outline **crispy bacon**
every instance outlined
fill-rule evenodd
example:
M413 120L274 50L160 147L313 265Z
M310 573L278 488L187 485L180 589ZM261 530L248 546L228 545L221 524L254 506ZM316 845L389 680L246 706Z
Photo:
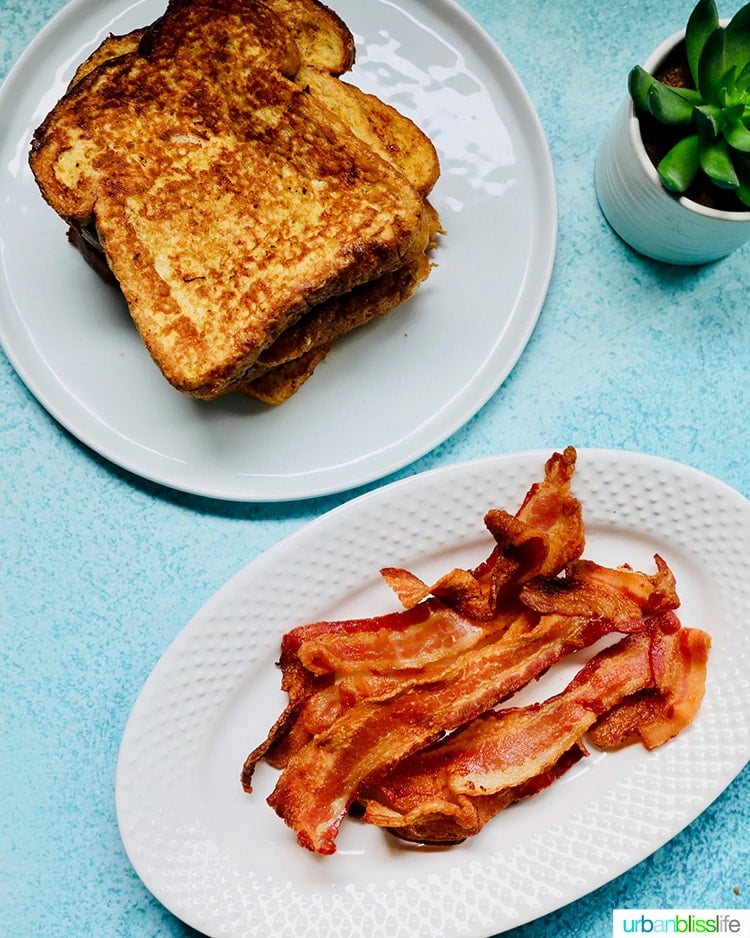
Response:
M389 769L408 756L468 722L509 697L566 655L593 643L614 628L608 620L574 617L544 616L536 627L512 641L502 639L471 650L446 666L442 674L429 683L414 686L386 700L364 699L345 712L327 731L319 734L292 756L267 801L296 833L299 845L326 855L335 852L335 840L342 820L361 786Z
M637 730L648 749L664 743L691 721L702 697L708 641L705 632L681 628L676 617L668 613L654 621L648 633L627 636L589 661L561 693L539 704L488 713L433 747L405 759L378 784L360 797L357 812L366 822L386 827L403 839L427 843L455 843L477 833L498 812L527 794L540 779L560 774L567 754L585 752L582 738L599 716L635 696L643 700L669 692L672 705L666 718L649 713L649 721Z
M431 654L437 649L447 658L449 651L460 653L492 634L499 635L512 627L514 636L527 631L535 620L528 611L569 616L601 617L612 622L612 628L624 631L639 627L645 613L654 614L679 606L673 574L665 562L656 555L657 574L651 576L625 567L611 569L585 560L568 565L565 578L537 577L521 589L521 602L528 608L524 616L513 603L491 620L470 620L432 598L408 611L369 620L353 620L340 623L319 623L293 631L283 653L289 666L293 647L297 666L302 649L310 644L312 658L319 643L330 637L332 646L340 649L335 661L329 658L329 669L335 662L341 675L337 683L311 689L294 714L273 729L277 736L273 745L252 753L242 777L247 786L251 764L264 754L275 767L284 767L293 754L318 733L328 729L354 702L369 697L389 697L408 686L435 680L444 659ZM422 656L419 651L419 642L433 625L437 633ZM412 649L402 662L394 662L389 653L399 647ZM463 647L449 645L453 635L461 636ZM367 653L357 662L357 655L363 647ZM312 638L299 640L303 632ZM283 740L277 730L282 729L286 735Z
M301 650L307 646L315 650L306 660L321 670L318 650L322 639L332 636L331 646L340 648L334 662L343 672L336 682L319 687L299 704L292 715L287 714L271 743L254 750L243 769L243 783L249 791L254 764L265 755L273 765L286 769L270 802L298 833L300 842L322 852L330 852L344 813L362 781L493 706L553 664L559 657L612 631L636 631L644 629L643 608L655 608L671 575L664 564L655 578L629 571L610 571L596 565L581 565L564 593L566 612L572 603L585 610L586 616L547 614L532 628L528 611L509 626L507 611L499 628L472 622L461 625L460 631L471 636L472 646L446 658L426 657L422 668L402 669L395 675L387 653L380 660L384 673L371 673L355 660L352 673L348 673L347 644L353 637L358 648L364 638L370 666L379 659L373 652L378 648L393 649L388 626L399 638L433 620L453 635L462 617L433 599L424 602L429 614L419 607L393 616L314 625L292 632L281 656L298 668ZM491 686L483 689L480 671L471 671L475 663L536 639L547 631L531 671L517 684L503 689L490 674ZM326 826L323 808L312 803L340 780L347 786ZM319 773L327 766L319 750L328 758L336 755L338 746L348 750L331 759L331 777L312 774L304 759L311 760ZM573 630L588 632L583 644L564 645L565 637ZM461 701L461 692L466 697L453 713L445 714L439 709L443 699ZM365 752L368 719L378 728L373 736L374 752ZM393 735L376 750L383 734L401 721L403 733ZM412 664L423 660L417 644L410 660ZM418 734L404 722L423 722ZM363 754L364 774L356 763L357 755ZM478 644L494 634L503 636L487 644ZM464 674L463 689L457 678ZM325 658L329 668L334 659ZM438 644L444 653L447 644Z
M641 740L648 749L656 748L675 736L692 722L699 709L705 693L706 669L711 640L707 633L696 629L685 629L680 632L679 656L672 659L667 674L659 683L664 701L663 706L652 718L644 722L637 730Z
M273 766L275 762L272 754L276 748L282 745L284 740L289 739L289 732L293 729L294 721L298 708L289 703L272 727L264 741L252 750L245 760L241 774L241 783L244 790L248 793L252 792L252 779L256 765L265 757Z
M472 647L488 632L498 628L500 623L487 624L472 619L433 599L406 611L372 618L320 624L314 635L301 637L296 652L298 660L310 672L317 675L341 673L351 674L359 672L386 673L424 667L432 662Z
M282 688L288 693L290 702L264 742L250 753L244 763L241 779L245 791L252 792L252 778L256 763L263 757L276 767L283 767L292 755L316 734L325 730L347 709L363 698L392 696L415 683L433 680L445 662L470 649L489 636L501 634L517 619L524 625L531 614L518 605L510 605L491 620L471 620L432 597L412 609L369 618L316 622L293 629L283 637L281 654Z
M394 567L382 567L380 572L387 585L391 588L405 608L409 609L420 603L428 596L435 596L468 616L478 619L488 616L489 612L487 583L489 579L490 565L487 561L487 573L455 568L440 578L430 586L414 574L406 569Z
M352 807L351 816L363 817L366 822L390 829L391 833L403 840L436 846L450 846L478 833L486 823L511 804L534 795L548 787L587 754L585 747L579 741L562 755L558 761L538 775L513 787L507 788L493 794L468 796L458 794L451 800L438 796L433 803L428 800L433 788L428 785L424 793L425 800L413 812L414 824L404 823L404 817L396 810L392 810L379 801L358 800ZM421 781L419 777L415 781L417 786Z
M515 515L494 508L484 518L496 544L488 557L472 570L454 570L430 586L406 570L387 568L380 571L407 608L383 616L311 623L292 630L283 637L279 664L289 703L264 740L246 759L241 784L251 792L254 767L261 758L282 771L268 802L295 833L299 844L322 855L335 852L338 829L349 810L407 840L451 844L475 833L503 808L548 786L586 753L585 736L604 749L637 738L650 749L669 739L692 721L704 694L709 637L699 630L683 629L674 611L679 605L673 573L658 554L655 574L648 575L626 566L607 568L582 558L584 534L580 504L569 489L577 455L572 447L546 461L544 481L532 486ZM561 694L529 707L495 709L566 656L613 632L626 636L590 660Z
M474 570L454 569L430 586L408 570L392 567L384 567L380 573L408 609L429 595L436 596L470 616L477 618L488 618L495 614L498 603L520 584L537 575L553 576L582 554L585 543L581 504L569 491L575 467L576 450L569 446L562 454L555 452L545 464L545 479L530 488L519 510L513 515L501 509L492 509L485 516L485 524L497 543L489 557Z
M434 835L438 815L444 813L441 842L451 842L476 833L489 819L486 796L498 796L492 803L495 813L514 801L521 788L552 769L577 744L597 718L625 696L653 685L650 649L653 629L646 633L627 636L589 661L561 693L542 703L490 712L435 746L403 761L363 798L365 821L393 829L398 835L422 841ZM422 815L427 812L429 832L422 827Z
M613 749L638 739L649 749L656 748L675 736L690 724L699 710L705 691L707 661L711 643L710 635L701 630L690 628L681 628L676 616L671 616L671 635L663 627L661 640L655 641L652 647L652 665L655 677L655 691L648 693L636 693L621 702L598 720L588 737L600 749Z
M537 577L522 587L520 595L521 601L530 608L541 613L555 613L571 615L603 615L616 620L657 614L679 607L679 600L675 587L675 577L665 561L657 554L654 558L657 569L656 575L649 576L626 566L615 568L604 567L587 560L578 560L566 566L564 577Z
M588 737L591 743L601 750L610 751L629 744L638 739L638 727L656 716L661 708L662 701L657 693L645 691L634 694L619 703L597 720L589 732Z

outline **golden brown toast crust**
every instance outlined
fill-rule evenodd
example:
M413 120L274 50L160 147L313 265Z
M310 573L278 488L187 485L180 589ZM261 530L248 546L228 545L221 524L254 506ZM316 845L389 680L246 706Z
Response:
M356 137L309 94L280 74L297 71L298 52L283 24L267 5L247 0L179 1L145 34L136 53L128 53L97 67L70 90L35 134L30 161L43 194L57 212L77 226L94 222L111 269L119 282L146 346L172 385L195 396L211 398L234 386L265 347L312 306L404 264L421 253L422 200L402 174Z
M309 351L303 355L277 367L253 381L240 386L240 390L248 396L267 404L279 405L292 397L311 376L319 364L326 358L332 343L307 350Z
M377 316L381 316L410 297L419 283L426 279L430 269L427 253L417 259L399 269L360 286L349 292L317 306L297 323L288 329L267 349L260 356L246 377L251 380L280 365L300 357L312 348L330 344L333 340L366 323Z
M68 86L68 92L88 74L107 61L122 55L137 52L141 40L146 31L146 27L142 27L124 35L109 34L89 57L78 66Z
M256 397L257 379L276 371L274 386L274 402L287 399L291 394L285 396L283 376L286 372L281 367L305 355L314 348L330 347L336 339L380 316L384 315L410 298L419 286L428 276L433 266L428 254L435 248L441 228L438 213L429 202L425 204L425 235L427 239L424 252L420 257L394 272L387 274L316 307L280 335L278 339L261 354L237 390ZM300 371L295 369L294 393L301 386ZM312 374L314 365L307 374ZM268 386L269 378L263 385Z
M268 4L291 31L294 40L299 50L301 61L311 66L328 71L331 75L339 75L350 70L355 62L355 45L354 38L343 20L332 10L316 0L265 0Z
M268 356L257 362L248 378L237 389L248 396L273 404L283 403L295 394L329 352L336 339L391 311L411 297L428 275L432 264L424 253L420 258L396 271L357 288L341 297L337 297L316 308L298 324L286 331L268 351Z

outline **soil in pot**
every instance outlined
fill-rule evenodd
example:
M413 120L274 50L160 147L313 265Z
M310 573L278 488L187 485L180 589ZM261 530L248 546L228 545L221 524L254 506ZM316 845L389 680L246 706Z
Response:
M641 135L647 154L655 167L671 148L684 134L684 128L671 128L658 122L651 115L638 114ZM747 212L749 208L737 198L731 190L723 190L709 182L703 174L699 174L695 182L683 195L695 202L718 210ZM695 88L685 54L685 44L682 40L670 53L654 73L655 77L664 83L674 87Z

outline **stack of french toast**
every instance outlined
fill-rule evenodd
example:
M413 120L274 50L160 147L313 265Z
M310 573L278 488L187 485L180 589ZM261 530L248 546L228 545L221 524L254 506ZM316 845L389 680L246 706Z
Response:
M441 224L428 198L441 170L435 148L423 131L395 109L340 77L354 66L354 37L339 16L316 0L170 0L164 14L153 23L123 36L109 36L77 70L68 89L33 135L29 163L44 198L69 226L69 236L93 267L118 285L147 349L169 384L192 397L209 400L237 391L271 404L287 400L301 387L340 336L403 303L429 275Z

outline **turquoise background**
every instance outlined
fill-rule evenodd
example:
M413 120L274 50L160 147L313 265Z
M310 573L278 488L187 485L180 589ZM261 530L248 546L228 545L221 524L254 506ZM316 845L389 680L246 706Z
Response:
M122 850L114 810L114 774L119 742L129 711L146 677L173 637L224 581L260 553L313 518L366 490L282 505L223 503L178 493L135 477L93 454L59 426L33 398L0 353L0 870L0 936L12 938L51 936L184 936L196 934L171 916L143 887ZM498 42L529 91L549 140L559 193L559 246L549 294L528 347L505 384L467 425L434 451L391 478L494 453L565 446L624 448L665 456L704 470L750 496L749 440L750 370L750 246L707 268L676 269L634 255L609 231L597 207L592 179L596 149L624 89L627 70L663 38L683 25L692 4L673 0L640 3L531 0L462 0L461 4ZM611 934L611 910L620 907L745 909L750 901L750 772L746 769L699 819L636 868L570 906L508 933L511 938L601 938ZM4 76L36 32L63 4L57 0L0 0L0 77Z

